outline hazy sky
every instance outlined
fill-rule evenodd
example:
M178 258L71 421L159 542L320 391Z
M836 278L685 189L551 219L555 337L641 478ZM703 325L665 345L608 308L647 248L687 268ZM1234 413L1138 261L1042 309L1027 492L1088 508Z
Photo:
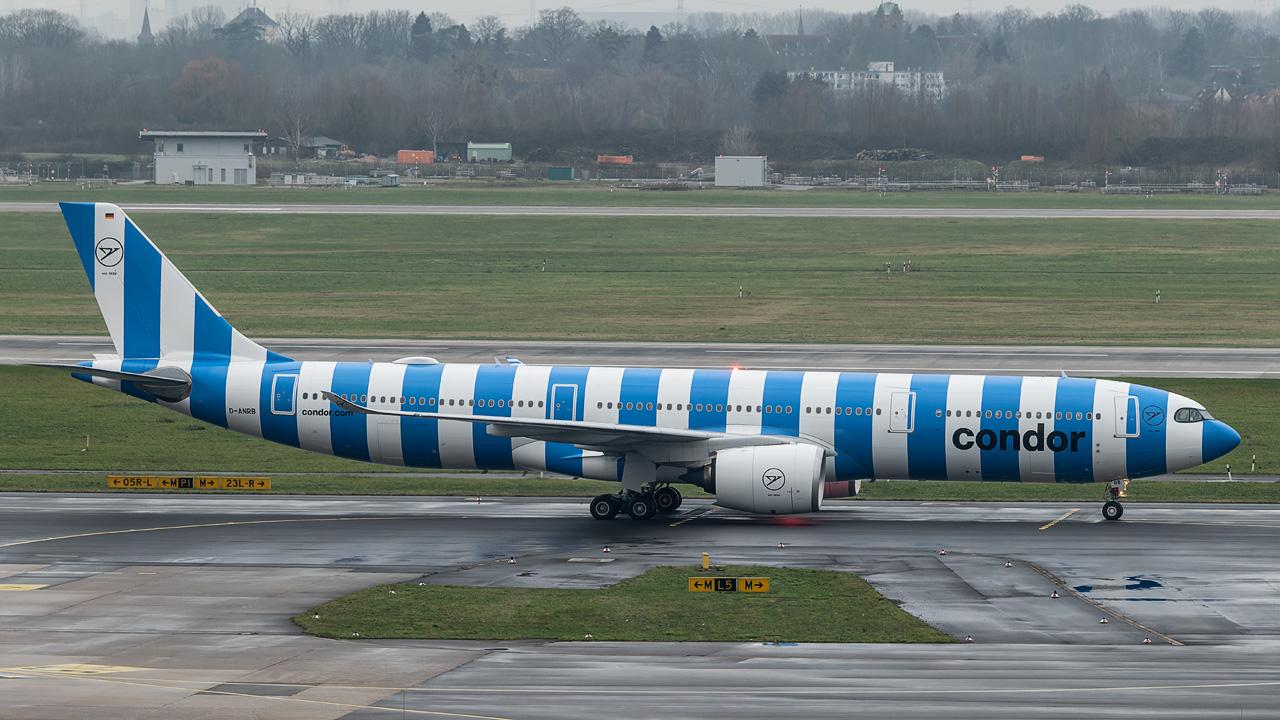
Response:
M406 9L414 11L443 12L464 23L484 15L498 15L511 27L524 26L530 15L530 0L482 0L462 5L438 2L423 3L410 0L256 0L269 15L289 11L318 14L389 9ZM911 0L900 4L904 11L948 15L967 12L995 12L1011 5L1025 7L1038 14L1058 10L1071 4L1084 4L1107 15L1122 8L1095 2L1076 2L1072 0L1042 0L1032 3L1003 0ZM87 26L96 27L108 36L136 35L144 0L83 0ZM684 12L748 13L793 11L805 3L787 0L684 0ZM678 0L584 0L581 4L567 3L580 12L595 14L630 13L672 13L676 13ZM1210 6L1231 10L1271 12L1280 6L1280 0L1170 0L1159 5L1192 12ZM81 0L0 0L0 13L26 7L39 7L55 9L80 17L82 5ZM210 0L150 0L154 30L159 30L167 19L194 6L209 4ZM879 4L876 0L865 0L855 3L810 0L809 8L824 7L836 12L871 11ZM253 0L211 0L232 14ZM563 0L532 0L537 10L566 5ZM1144 3L1132 2L1123 7L1142 7Z

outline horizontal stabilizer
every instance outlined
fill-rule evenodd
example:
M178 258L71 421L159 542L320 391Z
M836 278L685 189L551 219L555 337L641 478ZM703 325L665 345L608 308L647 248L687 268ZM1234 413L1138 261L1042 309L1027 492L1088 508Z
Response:
M177 402L189 396L192 385L192 379L183 369L175 367L161 367L142 373L137 373L103 369L71 364L31 363L32 366L63 370L78 374L125 382L131 382L141 390L162 400Z

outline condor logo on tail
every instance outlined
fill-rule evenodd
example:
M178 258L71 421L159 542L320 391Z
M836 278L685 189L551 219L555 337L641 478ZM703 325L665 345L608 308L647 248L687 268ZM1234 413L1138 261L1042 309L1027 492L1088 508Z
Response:
M1013 450L1042 451L1047 449L1053 452L1077 452L1080 441L1087 438L1087 433L1083 431L1054 431L1045 436L1044 423L1039 423L1034 430L1029 430L1021 434L1016 430L1003 430L998 432L990 429L984 429L976 433L968 428L959 428L953 433L952 444L956 449L967 450L976 446L981 450Z

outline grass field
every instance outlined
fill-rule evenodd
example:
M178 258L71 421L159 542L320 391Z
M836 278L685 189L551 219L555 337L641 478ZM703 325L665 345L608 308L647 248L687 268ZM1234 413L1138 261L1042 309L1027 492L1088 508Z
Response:
M1280 346L1280 250L1274 222L1256 221L775 219L700 218L300 216L188 215L147 214L141 225L226 317L249 336L765 341ZM61 219L57 214L6 214L0 241L0 333L101 334L103 325ZM883 263L910 259L917 272L886 276Z
M273 483L276 491L299 493L486 495L554 495L587 497L612 489L615 484L586 481L487 478L478 474L463 478L359 477L364 473L395 473L395 468L321 455L263 441L190 419L141 400L83 383L59 371L0 365L0 391L6 399L0 429L0 470L34 469L101 472L97 475L54 475L35 477L0 473L0 490L103 491L106 473L260 474L283 473L338 473L334 476L281 477ZM1137 381L1197 398L1243 435L1239 448L1200 472L1222 473L1229 462L1236 473L1247 473L1252 455L1259 457L1259 474L1280 473L1280 383L1268 380L1154 379ZM1050 493L1067 492L1070 486L1010 485L986 482L984 492L1045 492L1051 494L1008 499L1070 499ZM922 492L950 493L951 483L889 483L866 486L873 497L916 485L941 488ZM1098 494L1100 486L1085 486L1079 498ZM973 499L998 499L977 494Z
M724 567L710 573L696 568L663 566L608 588L587 590L419 585L408 583L378 586L334 600L292 619L308 633L335 638L392 638L504 640L523 639L584 640L588 634L598 641L803 642L956 642L950 637L901 610L852 573L767 567ZM687 591L687 577L770 577L772 586L769 593L708 593Z
M818 207L905 207L1173 209L1264 209L1280 207L1280 192L1255 197L1200 195L1154 197L1105 195L1093 191L1069 194L1046 191L1032 193L948 192L880 193L831 189L797 190L747 190L716 188L680 192L610 189L610 183L575 183L523 182L516 184L478 180L386 188L358 188L183 187L144 185L119 185L80 191L74 182L51 182L33 186L0 186L0 202L43 201L89 201L126 203L385 204L428 205L556 205L601 207L640 206Z

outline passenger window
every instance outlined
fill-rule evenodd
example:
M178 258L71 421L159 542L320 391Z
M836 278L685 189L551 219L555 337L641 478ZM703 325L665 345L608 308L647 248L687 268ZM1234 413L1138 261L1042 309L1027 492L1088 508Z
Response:
M861 407L857 407L855 411L856 411L856 415L859 416L863 415L863 410Z
M786 406L785 410L786 414L791 414L792 412L792 407L790 406Z
M365 401L366 403L366 395L362 394L360 397L360 402L364 403Z
M1085 414L1086 419L1088 420L1092 420L1093 418L1093 412L1089 412Z
M436 405L436 397L435 399L434 397L429 399L429 403L432 407Z
M1061 412L1057 412L1056 414L1056 418L1055 419L1061 420L1062 418L1062 414Z
M806 412L807 414L811 413L811 409L810 407L806 407Z
M537 408L542 408L544 405L544 401L540 400L539 399L537 406L539 407Z
M940 409L936 410L936 417L942 417L942 411L943 410Z
M992 417L992 411L989 410L985 412L985 417L989 419Z
M646 410L653 410L653 403L646 403Z
M882 414L882 410L881 408L877 408L875 412L877 416L881 415Z
M773 409L772 406L764 406L764 411L767 415L768 414L772 413Z
M716 407L716 412L723 412L723 407L721 404L717 404Z

